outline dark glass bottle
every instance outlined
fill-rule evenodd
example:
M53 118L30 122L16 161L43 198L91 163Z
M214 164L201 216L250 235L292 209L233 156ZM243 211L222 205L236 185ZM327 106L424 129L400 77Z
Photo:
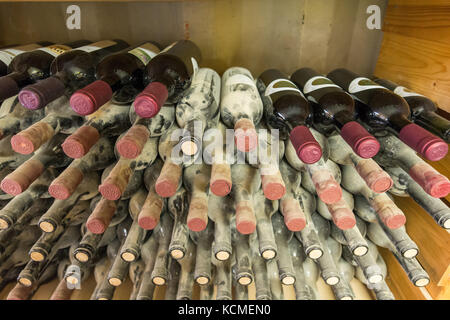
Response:
M308 101L294 83L292 83L286 75L280 71L275 69L268 69L261 74L257 81L257 86L263 101L264 113L266 120L270 126L281 130L282 137L288 134L299 158L305 163L311 164L317 162L323 154L320 146L307 127L312 121L312 113Z
M25 107L33 110L45 107L47 104L59 97L65 95L69 97L73 92L87 85L95 80L95 67L102 58L110 54L121 50L129 46L124 40L104 40L77 48L66 52L57 56L51 64L50 69L51 76L46 79L32 85L30 85L21 90L19 94L19 99Z
M380 147L379 143L373 136L369 134L365 128L355 121L356 117L355 106L352 97L341 88L325 77L321 76L318 72L310 68L302 68L291 74L291 79L303 92L312 105L315 128L324 133L330 125L339 128L341 135L344 139L361 158L371 158L377 153Z
M54 43L44 41L42 42L38 42L30 44L18 46L16 45L10 45L2 47L0 51L0 78L8 73L8 67L11 62L17 55L40 48L44 46L49 46Z
M55 57L74 48L85 45L90 43L90 41L84 40L80 40L61 44L51 45L22 53L12 59L8 67L8 74L0 79L0 102L18 93L20 89L26 86L48 77L50 74L50 66Z
M200 50L194 42L187 40L179 40L164 49L148 63L144 72L144 83L148 86L134 99L134 106L136 113L141 117L146 118L150 118L157 114L161 108L168 99L172 102L176 102L181 98L181 94L190 86L192 77L196 72L198 68L198 64L201 60L201 54Z
M158 54L160 50L159 46L151 42L147 42L128 50L110 55L101 60L96 67L96 76L97 80L74 93L71 97L70 104L73 110L82 115L91 114L111 99L114 93L120 90L126 86L135 88L135 90L129 89L136 93L138 89L142 90L143 74L143 70L152 58Z
M401 97L369 79L358 75L346 69L336 69L328 74L328 78L351 94L357 100L361 102L358 106L358 113L362 120L368 124L373 130L382 129L390 129L397 133L400 139L413 149L431 161L437 161L445 157L448 151L448 145L441 139L435 136L426 130L415 124L410 119L410 110L407 102Z
M450 121L439 115L435 112L439 109L432 100L420 94L414 92L389 80L376 78L374 81L401 96L406 100L411 110L411 116L414 122L431 132L441 137L448 143L450 143Z

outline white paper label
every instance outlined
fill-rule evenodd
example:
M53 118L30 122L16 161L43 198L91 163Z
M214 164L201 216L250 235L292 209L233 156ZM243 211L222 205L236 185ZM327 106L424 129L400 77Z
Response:
M413 97L415 96L420 97L424 97L423 95L413 92L406 88L402 86L399 86L395 88L394 93L395 93L400 96L405 98L406 97Z
M103 40L105 41L100 41L92 44L76 48L74 49L84 51L89 53L101 49L111 46L115 45L116 43L116 42L108 40Z
M384 87L379 85L373 81L367 78L363 77L358 77L353 80L349 85L348 92L352 94L371 89L376 89L378 88L387 90Z
M55 57L56 57L61 54L72 49L73 48L63 45L51 45L51 46L40 48L37 49L45 52Z
M138 58L144 65L147 65L152 58L157 55L157 53L142 47L138 47L128 51L128 53L132 54Z
M254 81L248 77L242 74L235 74L227 79L225 86L231 86L237 84L246 84L256 89L256 85Z
M4 50L0 50L0 61L1 61L6 65L8 66L16 55L26 52L24 51L13 49L6 49Z
M323 88L330 87L335 87L339 88L339 86L335 84L329 79L325 77L321 76L317 76L310 78L305 84L303 90L304 94L308 94L309 93Z
M293 91L298 93L302 96L304 97L303 93L298 89L294 83L287 79L276 79L271 82L266 88L265 92L265 96L269 96L274 93L284 91Z

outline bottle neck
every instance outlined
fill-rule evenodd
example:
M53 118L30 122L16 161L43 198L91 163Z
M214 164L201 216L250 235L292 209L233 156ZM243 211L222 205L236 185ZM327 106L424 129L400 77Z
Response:
M354 121L354 117L352 113L347 110L342 110L342 111L337 113L334 117L334 121L337 127L340 129L346 124L350 122Z
M32 82L29 76L26 72L13 72L7 75L7 77L8 77L16 82L17 86L20 88L22 88L32 83Z
M409 119L408 119L402 114L395 114L388 119L392 127L396 132L400 132L404 127L412 123Z
M450 121L432 111L424 112L417 116L415 122L427 130L439 136L444 139L448 143L450 140Z
M100 78L100 80L106 82L111 88L113 92L117 91L118 90L122 87L121 84L121 79L114 73L110 73L106 75L105 75Z

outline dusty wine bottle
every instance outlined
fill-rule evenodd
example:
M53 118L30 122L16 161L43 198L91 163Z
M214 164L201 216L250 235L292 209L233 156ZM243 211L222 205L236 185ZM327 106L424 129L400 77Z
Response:
M95 67L101 59L107 55L119 51L129 46L124 40L115 40L105 40L79 47L73 50L67 51L57 56L52 62L50 66L50 70L51 76L34 84L28 85L19 92L19 99L24 106L30 109L37 109L45 107L50 102L63 95L70 96L73 92L87 85L95 80Z
M450 143L450 121L446 119L437 113L438 108L432 100L425 96L412 91L389 80L375 78L374 81L379 84L385 87L404 98L407 102L411 110L411 116L414 122L431 132L439 136L448 143Z
M31 44L16 46L18 45L11 45L5 46L0 49L0 77L7 75L10 71L8 67L14 58L19 55L25 52L32 51L43 47L52 45L52 42L43 41L41 42L31 43Z
M32 50L28 50L17 55L9 62L8 69L9 73L0 79L0 101L17 94L24 87L43 79L47 78L50 74L50 66L54 59L59 55L78 47L90 44L92 42L85 40L80 40L61 44L52 44Z
M160 52L159 46L151 42L145 42L129 50L109 55L102 59L95 67L95 75L97 80L77 91L70 97L70 105L73 110L79 114L86 115L93 113L113 97L113 93L118 91L127 86L136 88L135 90L141 89L143 78L143 70L150 60Z
M321 147L310 132L307 126L311 124L313 114L307 99L295 84L289 80L288 76L276 69L270 69L263 72L259 77L257 83L264 105L264 114L267 121L270 126L281 130L281 136L285 137L289 136L298 157L304 162L309 164L317 162L320 158L322 154Z
M448 151L448 145L442 140L409 120L410 116L410 109L405 99L367 78L361 77L351 71L344 69L336 69L329 73L328 77L335 83L346 90L358 100L362 102L358 111L361 118L371 127L375 129L384 129L389 128L396 132L401 140L429 160L433 161L437 161L445 157Z
M329 79L321 75L311 68L302 68L291 74L291 79L304 93L312 105L312 109L314 116L314 123L316 128L323 133L328 132L327 127L334 126L338 128L342 137L358 156L365 158L371 158L377 153L380 147L379 142L362 126L356 121L356 114L354 102L351 96Z
M144 73L144 81L146 88L138 95L134 101L134 108L137 114L143 118L150 118L156 115L164 104L168 99L172 102L178 102L182 94L190 85L193 77L198 69L198 64L201 60L201 54L200 50L195 43L189 40L180 40L173 43L164 49L147 64Z

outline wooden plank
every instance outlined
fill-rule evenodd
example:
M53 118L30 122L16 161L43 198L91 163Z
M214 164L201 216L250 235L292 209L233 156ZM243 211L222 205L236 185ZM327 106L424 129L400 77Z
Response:
M390 1L385 16L383 31L401 34L407 36L426 40L430 40L450 44L450 2L434 1L409 1L405 3L400 1Z
M450 111L450 97L447 92L450 92L450 44L446 44L420 39L408 37L393 33L385 33L383 41L382 47L374 73L377 77L390 79L415 91L425 95L437 102L438 106L445 111Z

